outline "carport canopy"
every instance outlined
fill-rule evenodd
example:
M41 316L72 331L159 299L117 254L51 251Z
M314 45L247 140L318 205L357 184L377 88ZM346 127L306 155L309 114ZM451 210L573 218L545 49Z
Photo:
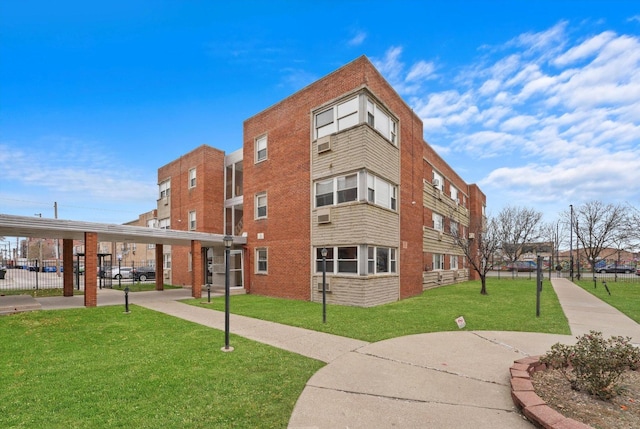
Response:
M108 224L68 220L0 214L0 236L13 237L51 238L64 240L63 249L64 283L64 296L73 295L73 261L72 246L73 240L85 241L85 272L96 272L97 248L98 242L120 242L156 244L156 265L162 264L163 245L172 245L191 246L193 258L192 283L192 296L200 298L202 283L203 261L200 252L203 247L212 247L223 246L225 235L191 231L184 231L115 224ZM97 280L90 275L85 280L85 306L95 306L97 302ZM233 245L246 245L246 237L233 236ZM162 276L156 276L156 289L162 290Z

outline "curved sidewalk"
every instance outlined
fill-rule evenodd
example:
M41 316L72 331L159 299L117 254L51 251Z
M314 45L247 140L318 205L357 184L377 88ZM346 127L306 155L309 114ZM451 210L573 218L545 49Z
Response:
M462 331L412 335L374 343L370 343L231 314L231 333L324 361L328 364L311 377L295 405L289 423L291 429L332 428L410 428L455 429L534 428L515 408L510 395L509 368L515 360L527 356L543 354L556 342L573 343L576 337L591 330L601 331L607 337L614 335L630 336L636 344L640 342L640 325L566 279L551 279L572 331L572 335L557 335L515 332ZM189 298L188 290L130 294L132 303L217 329L224 329L224 313L178 303L176 299ZM122 293L114 293L109 300L101 298L103 304L122 302ZM42 298L42 308L55 308L52 301Z

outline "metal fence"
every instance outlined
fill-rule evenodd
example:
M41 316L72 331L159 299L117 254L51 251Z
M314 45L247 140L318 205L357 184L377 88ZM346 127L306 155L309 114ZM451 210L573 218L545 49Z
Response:
M595 274L589 262L573 260L573 266L569 257L564 257L551 261L543 261L543 274L545 278L567 278L575 280L591 280L611 282L640 283L640 275L637 275L637 270L640 269L640 265L622 268L615 267L607 272L604 266L597 266ZM520 269L512 269L506 264L494 264L493 269L489 272L489 276L503 278L524 278L536 280L536 273L534 268L524 267Z
M63 269L61 260L46 260L41 262L35 260L27 260L25 264L8 267L0 277L0 295L5 291L21 290L28 291L46 289L63 289ZM135 266L119 267L118 264L111 266L111 259L99 260L97 274L97 284L100 289L129 284L144 278L144 281L154 281L155 271L152 276L148 273L143 277L135 278L134 274ZM83 257L77 257L74 262L73 288L79 290L84 290L85 271ZM119 268L123 268L121 274Z

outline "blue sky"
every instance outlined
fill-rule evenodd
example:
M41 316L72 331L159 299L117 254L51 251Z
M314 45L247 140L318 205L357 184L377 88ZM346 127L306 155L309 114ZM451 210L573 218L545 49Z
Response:
M543 212L550 222L570 205L594 199L640 206L640 2L634 1L313 1L123 1L95 2L4 0L0 2L0 213L30 216L54 217L53 204L58 203L60 218L112 223L126 222L155 207L157 195L157 169L203 143L231 152L242 147L242 121L363 54L367 55L424 122L424 138L467 182L479 184L487 196L489 213L496 213L507 204L531 207Z

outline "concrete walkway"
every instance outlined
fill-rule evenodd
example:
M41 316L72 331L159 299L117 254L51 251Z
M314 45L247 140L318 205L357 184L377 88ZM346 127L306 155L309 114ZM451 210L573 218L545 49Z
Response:
M515 332L465 331L412 335L374 343L370 343L234 315L230 319L231 333L326 362L326 366L311 377L296 404L288 425L293 429L330 428L440 428L475 429L504 428L534 428L515 408L510 396L509 369L514 360L527 356L543 354L556 342L574 343L575 337L591 330L602 331L606 339L612 335L630 336L636 344L640 342L640 326L624 315L565 279L552 279L552 283L567 317L572 331L571 336ZM190 297L190 290L174 290L130 294L130 303L138 305L220 330L224 330L224 313L186 305L175 301ZM102 289L98 301L102 305L123 305L123 292ZM64 304L70 305L70 298L43 298L37 300L43 309L63 308Z

